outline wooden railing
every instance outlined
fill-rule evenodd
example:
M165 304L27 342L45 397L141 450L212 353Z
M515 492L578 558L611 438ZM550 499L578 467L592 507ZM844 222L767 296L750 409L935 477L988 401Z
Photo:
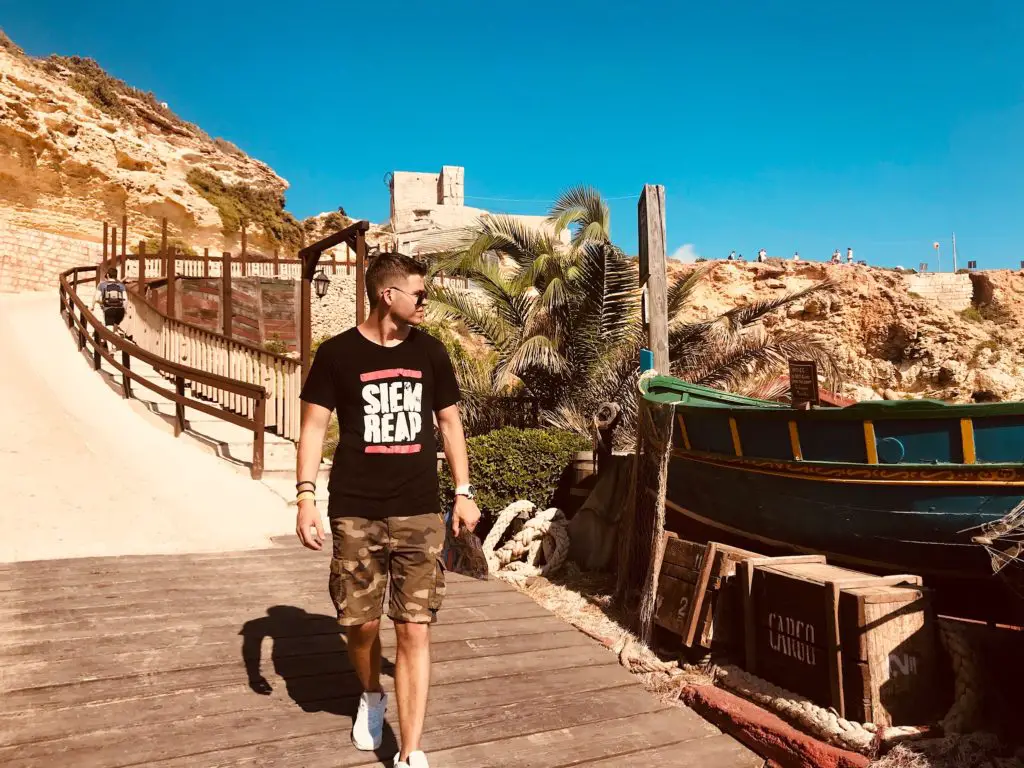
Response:
M92 313L77 293L80 284L96 282L98 270L94 265L69 269L61 274L59 280L61 311L81 350L91 347L94 368L99 371L102 358L121 374L122 395L126 398L131 397L132 382L146 387L175 403L174 432L176 437L185 429L185 408L191 408L254 431L251 477L259 480L263 474L265 430L267 425L267 391L258 379L267 372L261 369L258 377L255 358L241 350L232 350L229 346L219 349L212 340L185 333L179 321L169 321L136 293L129 291L129 313L140 319L137 327L142 336L135 336L136 343L130 342L108 330ZM130 368L132 358L141 360L175 383L173 390L163 388ZM186 387L206 398L225 405L211 405L185 395ZM282 421L294 423L294 433L298 428L297 407L291 407ZM199 358L218 370L213 372L183 363ZM290 376L286 391L294 393L294 402L298 404L297 377ZM191 325L190 329L216 337ZM176 351L172 358L167 355L167 350Z
M301 386L301 362L227 337L184 321L168 317L144 296L134 290L129 290L126 315L121 327L143 348L167 360L242 382L262 387L267 394L265 425L287 439L297 440L300 432L299 410L299 394ZM217 403L224 408L252 419L254 406L250 399L200 383L191 390L194 396Z
M286 258L246 257L230 256L231 277L244 277L249 276L297 280L301 280L301 262L297 259ZM175 257L175 269L177 277L198 278L222 278L224 258L206 255L200 256L182 254ZM325 258L317 266L329 276L343 274L354 274L356 263L355 257L349 254L346 260L329 259ZM166 261L158 254L144 256L146 279L155 279L166 276ZM128 255L123 258L123 277L127 280L138 280L140 256ZM439 271L433 276L440 284L468 288L468 280L464 277L447 275Z

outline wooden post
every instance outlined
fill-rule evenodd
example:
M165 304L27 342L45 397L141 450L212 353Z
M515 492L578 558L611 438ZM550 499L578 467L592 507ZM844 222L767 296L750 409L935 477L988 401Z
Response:
M209 249L206 247L204 247L203 254L203 278L209 278Z
M145 295L146 277L146 241L140 240L138 248L138 259L139 263L138 278L137 284L140 295Z
M300 347L301 369L301 381L304 385L311 364L312 350L311 325L311 281L304 264L300 262L301 275L300 306Z
M118 230L116 226L112 226L111 231L111 249L110 258L108 262L109 266L104 269L101 278L106 280L106 272L108 268L116 268L118 263L117 247L118 237L117 239Z
M97 280L97 285L105 273L107 258L108 260L108 246L109 226L107 222L103 222L103 235L102 256L100 264L100 275Z
M178 437L185 430L185 407L183 403L175 401L174 437ZM176 394L180 397L184 397L185 391L185 378L179 374L176 378Z
M263 474L264 464L265 423L266 415L266 397L260 397L256 400L254 417L255 425L254 431L253 454L251 470L251 479L260 480Z
M127 237L127 214L123 214L122 218L121 239L121 256L120 261L121 269L120 274L123 281L127 276L127 251L126 247Z
M121 356L121 361L126 371L122 372L122 394L125 399L130 398L132 394L131 389L131 382L129 373L130 369L130 356L128 352L122 349Z
M279 249L275 246L273 253L273 276L275 279L280 277Z
M356 253L356 286L355 290L356 294L355 298L356 304L356 325L360 324L364 321L366 316L365 295L365 286L366 250L365 233L361 230L357 232Z
M165 277L167 274L167 270L166 261L168 253L167 252L167 219L163 217L162 222L160 260L161 258L161 274Z
M93 328L93 354L94 370L100 370L101 365L100 344L100 336L98 328Z
M241 274L244 278L248 274L247 265L247 241L246 224L243 223L241 231Z
M221 274L222 290L221 303L222 315L223 335L230 339L232 336L232 319L233 311L231 275L231 256L230 252L223 252Z
M177 318L176 305L176 285L177 257L176 246L170 248L167 259L168 269L166 292L166 313L169 318Z
M674 412L670 406L655 406L641 400L638 406L636 455L634 461L634 482L631 504L623 522L623 545L619 550L626 555L626 562L619 562L620 574L616 598L629 601L629 593L642 581L638 613L638 636L645 643L651 636L664 543L666 479ZM660 185L645 185L638 203L639 280L642 292L642 319L656 370L662 373L669 372L666 258L666 237L664 211L664 187Z
M638 234L640 274L640 285L642 292L644 326L647 334L649 348L653 353L655 371L668 375L670 366L668 343L665 201L665 186L648 184L644 186L638 205Z

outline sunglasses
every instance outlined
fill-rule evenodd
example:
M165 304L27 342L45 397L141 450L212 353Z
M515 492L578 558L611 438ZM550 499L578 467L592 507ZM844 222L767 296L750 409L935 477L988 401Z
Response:
M415 307L421 307L427 301L428 295L425 290L417 291L412 294L394 286L390 286L388 290L397 290L402 293L411 297L416 297Z

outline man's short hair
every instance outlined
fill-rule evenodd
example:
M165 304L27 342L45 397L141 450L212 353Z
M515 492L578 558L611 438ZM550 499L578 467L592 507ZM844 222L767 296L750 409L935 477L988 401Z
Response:
M371 259L365 275L366 289L370 307L374 308L378 302L381 292L392 286L395 281L414 275L425 276L427 271L425 266L419 261L407 255L396 252L385 252L377 255Z
M111 280L115 280L118 276L118 272L116 268L109 268L106 272L106 277Z

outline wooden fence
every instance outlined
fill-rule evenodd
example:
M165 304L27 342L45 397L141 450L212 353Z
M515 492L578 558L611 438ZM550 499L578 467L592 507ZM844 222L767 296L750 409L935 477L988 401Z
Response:
M297 441L300 430L300 411L301 365L299 360L267 351L168 316L137 291L129 289L126 316L121 325L140 347L167 360L231 379L262 387L267 395L265 426L288 439ZM199 383L192 390L194 396L217 403L224 408L248 418L253 417L255 407L251 400L232 392Z
M250 473L254 480L262 478L267 408L267 390L253 380L242 380L238 375L245 367L246 355L235 355L236 363L233 368L229 365L230 349L220 365L227 375L207 371L184 363L181 355L175 361L159 350L182 345L181 329L168 325L158 311L146 302L143 306L134 301L139 295L129 292L129 310L138 322L142 344L130 342L108 330L92 313L78 294L79 284L96 284L99 266L74 267L62 273L59 279L60 309L81 350L91 346L94 369L99 370L103 358L121 375L122 395L130 398L132 382L150 389L175 403L174 433L177 437L185 429L185 408L191 408L254 431L253 454ZM163 388L131 369L132 358L145 362L175 384L173 390ZM208 404L185 395L186 387L207 393L208 398L219 403L232 403L231 408ZM292 414L294 419L297 427L298 415ZM120 353L119 361L114 355Z
M295 280L301 280L301 262L297 259L248 255L244 257L227 254L220 256L210 256L205 250L203 257L192 254L174 254L174 273L179 277L204 278L218 278L223 276L224 264L227 259L232 277L244 277L251 276ZM156 279L167 274L168 260L157 254L147 256L141 248L139 254L120 257L122 279L138 280L140 259L145 262L145 278ZM331 259L322 259L318 266L329 276L354 274L357 259L347 252L345 260ZM468 288L467 278L436 273L435 278L440 284Z

